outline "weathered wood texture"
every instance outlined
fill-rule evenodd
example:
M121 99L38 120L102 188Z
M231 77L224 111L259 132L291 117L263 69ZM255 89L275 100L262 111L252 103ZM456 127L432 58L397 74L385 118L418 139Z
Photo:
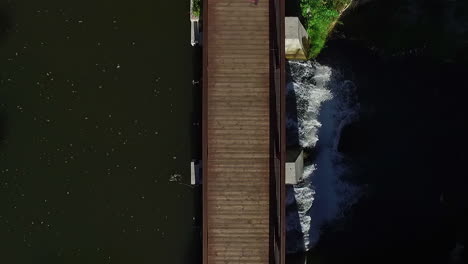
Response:
M247 263L269 264L270 220L270 110L269 10L269 0L258 0L257 5L248 0L206 0L206 35L205 78L207 87L205 89L205 143L206 159L204 173L205 224L204 263L208 264Z

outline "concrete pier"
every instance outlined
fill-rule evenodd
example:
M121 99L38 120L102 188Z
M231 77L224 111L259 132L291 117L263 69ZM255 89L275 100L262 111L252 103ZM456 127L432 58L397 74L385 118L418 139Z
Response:
M298 17L285 17L285 26L286 32L285 30L286 38L285 43L286 55L286 59L291 60L308 60L307 56L309 47L308 35L305 29L301 23Z

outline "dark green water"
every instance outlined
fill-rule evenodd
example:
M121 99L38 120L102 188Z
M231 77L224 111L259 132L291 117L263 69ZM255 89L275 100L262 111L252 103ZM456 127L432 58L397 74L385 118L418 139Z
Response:
M189 182L189 164L193 149L191 145L193 100L192 93L193 66L188 17L189 2L140 0L132 1L91 0L71 1L49 0L0 0L0 254L4 263L196 263L199 232L195 200L197 190L170 180L172 174L180 174L182 182Z

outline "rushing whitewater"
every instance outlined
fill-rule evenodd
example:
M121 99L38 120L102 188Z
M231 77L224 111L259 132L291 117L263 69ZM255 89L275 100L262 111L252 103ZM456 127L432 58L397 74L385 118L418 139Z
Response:
M356 199L357 190L352 186L342 181L341 176L347 169L344 158L337 150L341 131L344 126L357 119L359 106L357 102L354 84L350 81L343 79L339 72L329 67L310 62L289 62L290 78L288 85L288 105L295 104L295 109L288 111L288 134L293 136L288 136L289 144L297 143L306 150L313 160L305 165L302 182L287 190L288 244L287 251L294 252L308 250L316 244L319 238L321 228L324 224L342 216L343 210Z

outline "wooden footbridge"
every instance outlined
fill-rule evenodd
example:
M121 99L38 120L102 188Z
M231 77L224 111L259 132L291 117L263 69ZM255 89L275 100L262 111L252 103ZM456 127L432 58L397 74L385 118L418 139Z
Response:
M285 137L285 87L284 24L284 0L203 0L203 169L203 264L224 263L233 263L284 264L285 252L285 186L284 181Z

